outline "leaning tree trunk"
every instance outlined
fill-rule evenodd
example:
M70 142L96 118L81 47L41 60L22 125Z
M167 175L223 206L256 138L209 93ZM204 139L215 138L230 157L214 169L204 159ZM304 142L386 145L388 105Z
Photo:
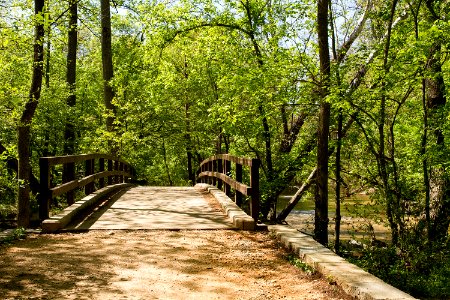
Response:
M36 19L35 30L33 68L31 86L28 99L18 125L18 177L19 181L18 204L18 226L23 227L28 227L30 220L30 175L31 171L30 156L31 123L33 118L40 98L43 75L43 63L44 59L43 50L43 43L45 31L42 17L37 17L43 15L45 0L35 0L35 11Z
M328 90L330 70L330 57L328 39L328 0L318 0L317 24L319 48L320 66L321 82L320 93L321 99L319 116L318 131L317 166L315 202L315 224L314 235L316 240L325 246L328 242L328 165L328 143L330 115L330 104L324 100L328 94Z

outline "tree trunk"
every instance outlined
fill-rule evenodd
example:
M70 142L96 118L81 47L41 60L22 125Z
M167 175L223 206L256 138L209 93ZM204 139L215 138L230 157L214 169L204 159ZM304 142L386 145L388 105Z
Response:
M187 163L188 179L191 185L195 185L195 174L192 163L193 159L192 146L191 130L190 109L190 105L188 91L186 90L184 91L185 105L185 141L186 145ZM185 56L184 59L184 64L182 73L187 83L189 77L188 68L188 64Z
M341 215L341 211L340 207L341 201L341 181L342 183L341 174L341 153L342 139L343 119L342 110L339 110L338 119L338 126L337 139L336 152L335 163L336 161L335 172L336 179L335 198L336 202L335 217L335 252L340 254L340 235Z
M378 171L382 181L383 194L386 200L387 208L386 212L390 226L392 237L392 242L395 246L398 242L399 232L399 225L397 221L398 220L397 216L398 212L393 195L392 194L389 182L388 162L386 154L385 139L386 107L386 103L387 95L385 78L389 72L389 68L388 61L390 49L390 43L393 21L395 11L397 3L397 0L392 1L386 39L384 50L383 64L384 76L381 85L382 92L380 104L380 108L378 124L379 146L377 155L378 157ZM394 160L394 157L390 158Z
M188 178L190 182L191 185L195 185L195 173L193 169L192 162L193 161L192 144L190 126L190 118L189 107L190 107L189 103L185 103L185 121L186 129L185 138L186 146L187 160Z
M438 38L430 50L430 58L427 62L427 71L432 75L425 79L426 101L427 119L429 127L433 129L433 135L435 139L433 142L435 151L432 155L425 155L431 157L429 163L430 170L429 175L429 180L430 196L428 210L429 226L428 237L430 241L437 241L447 236L450 223L450 179L444 166L448 161L448 151L445 147L443 129L445 116L442 110L446 106L445 85L442 73L441 56L441 42ZM440 9L440 1L425 1L429 11L428 22L431 24L439 19Z
M106 129L109 133L114 131L114 122L116 111L115 105L112 102L115 95L111 83L113 76L112 48L111 45L111 25L110 4L109 0L101 0L101 25L102 29L101 36L102 59L104 88L104 95L103 93L104 104L107 112L106 125ZM117 154L117 148L114 141L108 140L108 145L112 154Z
M330 111L330 105L326 100L328 92L330 69L330 57L328 39L328 0L318 0L317 24L319 48L320 66L321 81L320 94L321 98L318 127L317 158L316 192L315 195L315 223L314 236L317 241L324 245L328 243L328 189L328 143L329 133Z
M78 0L69 0L69 17L68 44L67 61L66 80L69 90L69 94L66 100L69 110L66 121L64 134L65 138L64 149L64 154L75 154L76 135L75 132L75 117L72 111L76 104L76 74L77 52L78 45L77 28L78 17L77 10L77 6ZM75 164L71 163L64 165L63 182L68 182L75 179ZM72 191L66 193L67 203L70 205L74 203L74 192Z
M441 111L446 103L445 88L440 61L440 44L438 49L437 49L434 56L429 62L429 68L432 72L434 76L425 80L426 88L427 107L429 119L429 126L434 129L434 134L436 150L431 159L431 172L429 173L430 189L429 211L430 225L429 239L432 241L439 240L447 235L450 222L450 187L449 189L450 180L443 165L448 161L447 149L445 149L443 129L443 124L442 120L445 118Z
M31 171L30 156L31 125L38 103L40 97L43 77L43 65L44 57L43 44L45 32L43 22L43 18L36 17L34 45L34 49L33 68L31 86L28 99L18 125L18 156L19 160L18 165L19 193L18 191L18 227L28 227L30 220L30 175ZM45 0L35 0L35 16L43 15Z
M280 223L285 220L285 219L292 210L297 204L302 197L313 183L317 173L317 168L315 168L310 174L306 181L303 184L291 198L289 202L286 206L280 213L277 217L277 222Z
M165 139L166 138L162 137L162 146L163 154L164 164L166 171L167 176L169 184L169 186L173 186L174 185L171 177L169 166L167 160L167 153L165 143Z
M77 51L78 44L77 33L77 23L78 19L77 10L77 6L78 0L70 0L69 5L69 12L70 16L69 21L68 42L67 65L66 81L69 89L69 97L65 100L70 109L76 106L76 73ZM74 117L71 111L69 112L67 122L65 125L65 137L64 154L75 154L75 132Z

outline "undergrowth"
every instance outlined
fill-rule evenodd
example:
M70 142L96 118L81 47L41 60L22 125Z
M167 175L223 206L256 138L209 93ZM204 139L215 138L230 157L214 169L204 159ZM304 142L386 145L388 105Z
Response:
M388 283L402 290L415 297L423 299L450 299L450 240L439 243L435 243L431 246L417 240L399 248L389 245L382 247L367 246L360 249L358 257L348 256L348 260Z
M12 234L2 239L0 239L0 245L10 244L15 241L18 240L24 239L26 236L26 230L23 228L18 228L14 230Z
M308 265L305 263L295 255L293 254L288 254L286 257L290 264L302 270L306 273L310 275L312 275L316 273L316 270L312 267Z

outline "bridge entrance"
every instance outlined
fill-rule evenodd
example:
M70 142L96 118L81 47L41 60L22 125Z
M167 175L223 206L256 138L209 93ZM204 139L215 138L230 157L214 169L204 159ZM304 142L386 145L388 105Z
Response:
M83 219L79 219L65 228L69 230L88 230L92 229L121 230L152 229L173 230L223 229L230 229L234 228L232 223L222 211L216 200L214 200L210 194L201 189L192 187L160 187L138 186L118 193L112 196L108 199L91 214Z

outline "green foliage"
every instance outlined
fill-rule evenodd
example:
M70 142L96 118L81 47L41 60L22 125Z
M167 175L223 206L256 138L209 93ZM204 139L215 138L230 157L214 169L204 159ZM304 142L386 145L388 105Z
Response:
M412 295L421 299L445 299L450 297L450 288L448 284L450 277L450 241L435 244L431 249L429 244L421 242L427 238L425 236L415 240L411 239L409 244L405 245L402 250L393 246L380 247L374 247L370 246L361 250L362 254L361 258L350 258L351 261L378 277L396 287Z
M12 243L15 241L20 240L26 238L26 232L24 228L18 228L14 230L12 234L6 237L7 238L0 239L0 245L7 245Z
M290 254L286 256L286 261L287 259L290 263L292 265L302 270L309 275L312 275L316 273L316 270L312 267L305 263L301 260L297 256L293 254Z
M189 185L188 154L195 171L202 159L220 152L261 159L261 198L264 206L274 204L279 189L304 180L316 165L315 141L320 85L318 49L316 38L316 10L314 1L264 1L260 0L238 1L184 0L169 3L139 0L114 2L117 8L112 10L112 49L114 62L115 132L107 132L104 121L112 113L106 111L102 98L103 88L98 2L79 1L79 11L76 104L74 108L65 105L69 90L65 82L68 23L66 2L51 1L44 17L47 33L44 43L49 64L44 66L49 79L44 81L41 98L32 126L31 152L33 172L37 176L39 156L63 154L65 125L69 120L76 129L76 153L109 152L111 143L117 147L119 155L135 166L140 182L155 185ZM424 217L426 188L424 184L423 161L428 162L428 168L445 168L448 174L450 129L449 104L438 109L431 108L433 121L425 127L422 87L422 80L443 77L448 92L450 69L447 54L450 45L448 11L443 6L439 20L431 21L429 11L422 2L399 3L393 18L402 17L392 30L389 53L383 54L390 2L374 2L359 36L342 61L332 63L329 102L332 107L330 146L336 147L337 112L341 111L348 126L342 145L342 175L347 191L367 191L376 203L356 205L354 201L343 202L343 207L351 215L377 216L377 222L386 224L393 200L397 201L395 224L403 222L406 237ZM32 1L14 0L0 5L0 142L7 150L0 158L0 214L4 217L15 214L17 186L14 173L6 167L5 158L16 157L16 127L27 98L32 66L33 16ZM380 272L387 278L418 274L420 267L399 268L405 263L418 266L419 260L412 257L414 249L404 249L400 256L393 247L367 253L367 268ZM365 1L331 2L336 50L350 37L365 9ZM441 45L439 57L442 73L428 66L437 42ZM448 254L440 248L433 248L429 255L448 259ZM442 130L445 145L436 145L436 129ZM380 158L386 161L386 178L381 178ZM434 261L426 258L427 252L419 250L421 260L431 265ZM436 277L447 277L444 270L434 265ZM353 91L354 78L362 73L361 84ZM61 170L54 170L54 181L59 183ZM417 279L418 289L428 289ZM291 131L297 124L300 128L298 134ZM386 106L382 109L380 102L385 96ZM384 153L379 153L382 142L385 146ZM423 140L425 128L429 136ZM403 16L403 9L410 13Z
M15 174L9 173L4 162L0 160L0 220L11 219L15 218L16 214L16 209L15 205L17 192L17 185L14 179Z

